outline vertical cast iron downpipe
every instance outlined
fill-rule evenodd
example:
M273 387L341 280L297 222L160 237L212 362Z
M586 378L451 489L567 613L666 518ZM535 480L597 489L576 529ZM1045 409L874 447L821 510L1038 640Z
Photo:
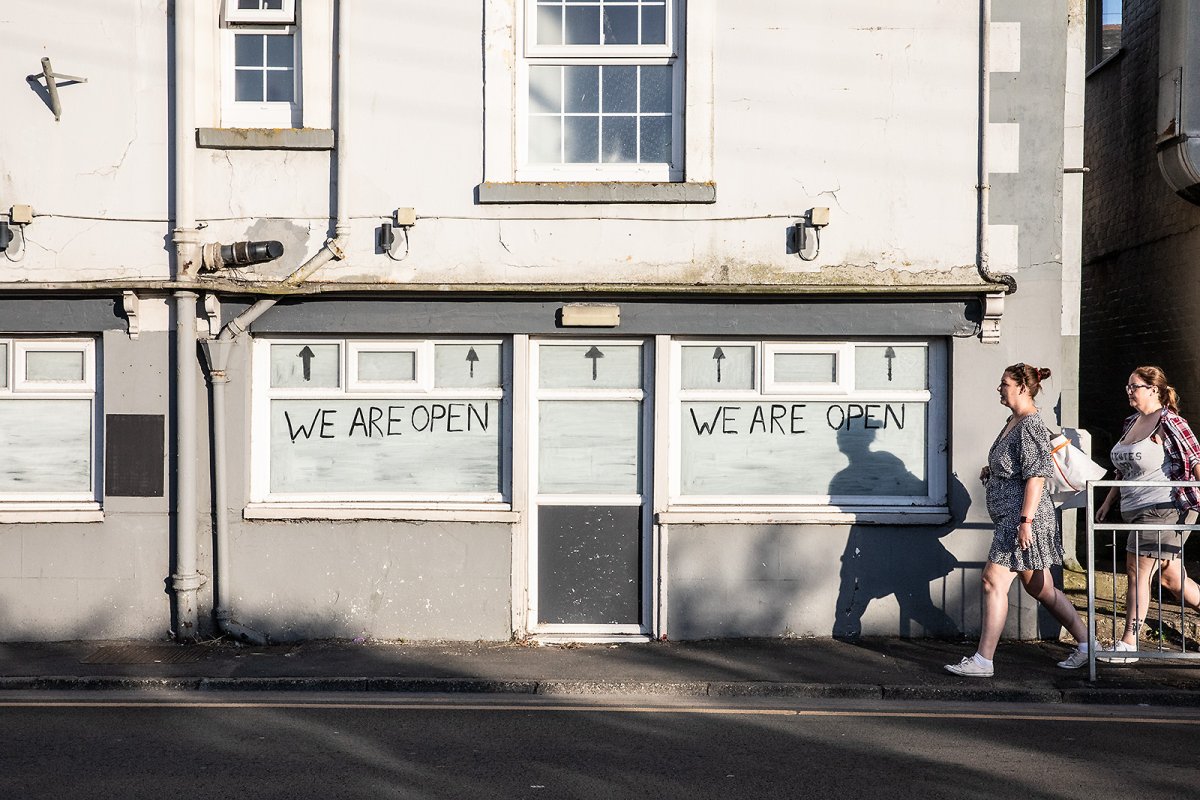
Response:
M196 465L197 461L196 400L197 293L191 289L174 292L176 325L175 333L176 391L174 408L176 429L174 559L171 587L174 593L172 629L176 638L183 641L194 640L198 633L198 592L204 581L198 570ZM175 225L172 233L175 250L175 279L182 282L193 282L200 260L200 248L193 201L194 157L195 8L192 0L177 0L173 3L174 85L174 136L173 140Z
M977 200L977 271L985 281L1006 285L1005 294L1015 293L1017 289L1016 279L1012 275L992 273L990 269L990 248L988 230L990 211L989 206L990 200L988 134L988 127L990 116L990 44L991 0L980 0L978 120Z
M263 298L225 325L216 340L206 340L203 344L209 371L211 391L213 442L213 484L215 556L214 616L218 629L236 639L256 644L266 644L270 641L266 635L237 621L233 611L230 571L229 525L227 504L226 389L229 382L227 367L232 348L238 339L254 322L278 302L278 298ZM337 165L335 194L336 212L335 237L324 245L321 250L282 281L281 286L292 288L300 284L330 261L344 259L344 248L350 234L346 185L348 141L346 126L348 111L347 95L349 86L346 57L348 37L348 3L340 0L337 5L337 45L335 50L337 70Z

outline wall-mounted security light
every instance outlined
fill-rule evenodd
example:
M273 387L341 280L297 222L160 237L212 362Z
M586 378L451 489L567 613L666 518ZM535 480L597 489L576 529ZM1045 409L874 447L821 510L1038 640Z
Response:
M809 261L815 260L819 254L820 242L820 230L830 223L830 209L826 207L815 207L808 210L800 221L796 223L794 227L796 240L795 245L796 252L802 260Z
M276 260L284 254L284 247L279 241L268 240L264 241L244 241L231 244L210 243L203 245L201 271L215 271L227 268L238 268Z
M408 230L416 225L417 219L414 207L401 207L394 210L391 219L380 225L379 232L379 246L392 260L401 261L407 257L409 249ZM399 227L404 241L404 254L398 254L393 250L396 239L394 227Z

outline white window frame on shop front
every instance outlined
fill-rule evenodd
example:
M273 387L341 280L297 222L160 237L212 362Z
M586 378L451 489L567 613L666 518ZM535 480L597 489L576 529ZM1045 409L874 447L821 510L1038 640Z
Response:
M511 511L512 371L511 343L499 337L412 339L357 337L273 337L254 340L251 457L251 504L246 516L288 516L286 508L363 509L441 509L452 511ZM473 429L478 440L488 446L486 457L472 455L467 461L495 461L495 486L463 488L376 489L368 484L352 489L334 485L311 491L289 491L272 488L273 402L290 400L310 411L316 401L326 401L328 408L342 407L332 415L297 416L297 421L287 420L290 443L318 436L371 439L376 435L396 438L392 446L403 446L415 436L434 430L415 416L422 407L451 432L460 433ZM456 385L447 378L439 379L436 361L439 346L448 354L467 347L468 357L462 368L474 376L474 348L487 348L497 356L479 387ZM299 365L307 347L312 379L323 385L310 387L294 377L281 378L273 361L274 347L287 354L294 352ZM436 469L455 457L455 451L425 443L428 458L418 465L421 469ZM366 373L359 367L363 356L398 356L394 361L385 360ZM318 375L314 353L329 355L336 346L336 366L324 365ZM358 409L379 408L379 414L358 419ZM391 376L379 372L390 364L400 365L400 371ZM269 513L252 513L255 506L275 508ZM293 435L302 423L311 433ZM344 413L349 405L356 407L353 414ZM413 457L393 455L388 457L401 460Z
M684 180L684 60L680 0L521 0L524 24L518 25L516 100L517 161L515 178L519 181L630 181L667 182ZM638 43L615 43L605 39L613 34L608 14L633 15L636 19ZM566 40L575 23L567 15L594 15L598 33L593 43L570 43ZM569 144L595 123L597 149L591 158L576 157ZM571 93L571 73L582 77L595 67L595 95ZM633 70L633 93L605 90L605 76L627 75ZM652 141L665 120L669 120L670 142L668 158L660 159ZM662 10L664 41L642 43L649 35L646 19ZM631 124L633 128L633 159L618 155L614 147ZM669 108L653 101L649 87L657 83L670 86ZM544 30L556 11L562 15L557 36L547 36ZM556 123L559 131L558 148L550 147L546 136ZM659 81L647 69L669 72L666 82ZM534 91L538 82L554 91ZM633 107L626 102L632 95ZM546 156L553 149L557 156Z
M0 481L0 521L38 521L33 518L7 519L7 515L33 511L98 512L100 507L101 424L100 399L97 387L97 344L92 338L0 337L0 409L13 409L18 404L36 403L37 411L52 416L39 425L31 419L0 434L0 451L7 467L12 468L24 456L33 471L35 462L48 473L47 480L58 480L81 468L86 472L75 477L77 486L68 489L46 485L26 491L5 487L6 481ZM79 441L52 440L67 428L65 419L55 422L53 412L68 405L87 404L87 414L76 414L72 422L78 428L86 427ZM78 367L68 364L69 372L39 375L36 360L39 355L78 356ZM30 452L21 454L18 442L8 440L40 432L47 436L29 444ZM56 521L56 517L48 516L45 521ZM36 474L28 477L37 482Z
M673 513L694 511L765 512L895 512L944 510L947 502L947 408L948 374L945 342L935 339L886 339L827 341L754 339L673 339L671 343L671 381L669 469L669 511ZM850 414L870 413L875 425L865 422L866 428L895 423L898 404L925 407L923 459L926 491L922 494L833 494L819 491L782 494L750 491L712 492L687 492L684 486L685 461L694 469L684 444L684 425L717 424L712 436L755 432L751 408L768 407L766 425L774 430L806 431L813 426L833 427L831 421L808 406L843 404ZM889 389L856 387L856 358L867 348L923 348L926 367L924 388ZM684 348L690 347L737 352L736 348L753 348L751 377L747 379L744 368L738 375L743 383L729 388L683 388ZM834 374L806 380L781 380L774 368L775 356L830 356ZM730 414L694 423L687 411L702 403L727 404ZM759 420L759 434L767 434ZM717 461L714 470L725 468Z

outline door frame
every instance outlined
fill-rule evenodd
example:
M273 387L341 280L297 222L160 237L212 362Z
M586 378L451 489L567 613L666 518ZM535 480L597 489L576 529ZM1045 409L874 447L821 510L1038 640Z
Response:
M526 491L514 496L524 522L520 571L524 573L525 592L514 592L514 601L523 600L523 631L538 639L564 639L574 641L607 641L651 638L657 619L657 565L654 517L656 392L655 381L658 350L654 336L579 337L529 336L526 341L523 361L526 373L523 382L527 400L523 405L525 426L514 425L514 430L526 430L520 448L524 451ZM544 400L584 400L589 398L619 400L639 399L639 503L628 502L629 495L546 495L554 500L545 505L637 505L641 507L640 544L640 618L637 624L539 624L538 619L538 513L542 496L538 489L538 471L539 401ZM640 398L633 397L635 390L539 389L539 349L542 344L557 345L640 345L642 357Z

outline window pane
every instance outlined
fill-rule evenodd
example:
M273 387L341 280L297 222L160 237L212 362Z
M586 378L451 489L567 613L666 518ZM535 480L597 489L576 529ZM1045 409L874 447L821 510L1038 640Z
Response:
M254 10L258 10L260 7L261 0L238 0L238 9Z
M266 100L270 102L292 102L294 95L294 73L290 70L282 70L280 71L270 71L266 73Z
M540 362L539 371L540 387L548 388L639 389L642 385L642 347L638 345L613 345L600 343L596 345L542 345L538 350Z
M263 72L258 70L235 70L235 101L261 102L264 98L263 83Z
M633 494L639 492L640 401L542 401L539 405L539 470L538 491L549 494Z
M602 74L603 92L602 112L606 113L623 112L637 112L637 66L604 67Z
M903 346L861 346L855 348L855 389L871 389L922 390L927 388L927 351L925 347Z
M339 386L340 346L336 344L305 344L290 343L271 345L271 386L286 388L334 388Z
M235 39L235 66L260 66L264 64L263 58L264 36L249 34L236 34Z
M531 66L529 72L529 97L530 111L534 113L562 113L562 68L557 66Z
M685 403L682 408L682 493L690 495L794 495L925 496L928 492L926 457L926 406L922 403L781 402Z
M604 44L638 44L638 15L636 6L607 6L604 10Z
M565 43L571 45L600 44L600 10L598 6L567 6L565 10Z
M640 111L644 113L672 113L672 68L668 66L641 66L640 71L641 94L640 101Z
M646 6L642 8L641 15L642 23L641 44L666 44L666 21L665 6L659 6Z
M532 117L529 122L528 143L528 160L533 163L562 163L562 136L561 117Z
M753 346L729 346L690 345L681 347L682 389L711 389L742 390L754 388L755 350Z
M672 157L672 119L668 117L641 117L640 122L641 127L640 140L640 163L671 163Z
M292 35L272 35L266 37L266 62L269 67L292 67L294 55L294 41Z
M263 8L270 10L281 10L283 0L266 0L263 4Z
M501 386L501 346L497 344L437 344L435 348L434 383L437 388L495 388Z
M567 117L564 122L565 128L565 163L597 163L599 150L599 121L597 117Z
M0 388L8 388L8 345L5 343L0 343Z
M0 403L0 473L0 493L65 493L88 492L92 489L91 480L93 439L92 422L92 399L52 400L6 400Z
M602 139L603 161L607 163L620 163L637 162L637 152L636 117L629 117L603 117L602 122Z
M82 382L84 378L84 353L76 351L42 351L28 350L25 356L25 380L33 382Z
M410 382L416 380L416 354L411 351L384 352L380 351L360 351L357 355L357 377L360 382Z
M836 355L832 353L777 353L774 357L774 368L773 381L781 383L832 383L837 381Z
M565 110L569 113L599 113L599 95L598 91L599 75L599 66L572 66L563 68L565 72Z
M537 9L537 43L541 45L557 45L562 44L562 11L560 6L553 6L539 5Z
M271 402L271 491L323 495L377 493L407 494L418 492L500 492L501 432L504 427L498 400L417 399L371 400L275 400Z

